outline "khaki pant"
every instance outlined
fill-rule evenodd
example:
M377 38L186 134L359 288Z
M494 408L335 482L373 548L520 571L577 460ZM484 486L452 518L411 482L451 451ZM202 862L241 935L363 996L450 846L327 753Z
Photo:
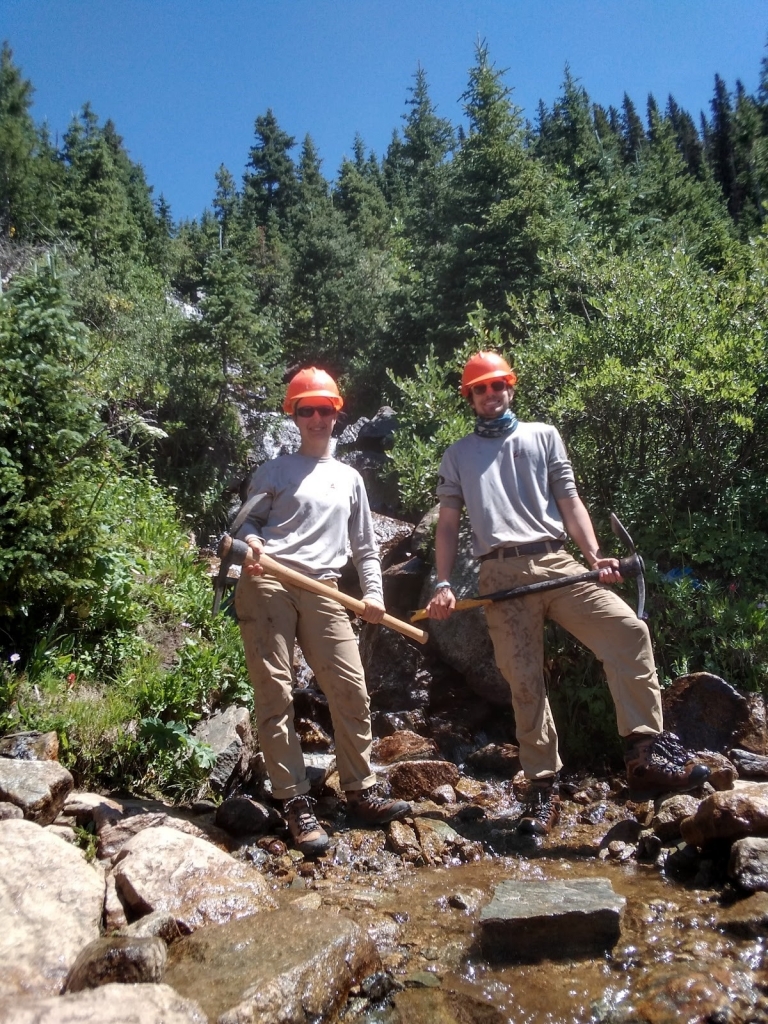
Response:
M346 610L329 598L265 577L242 576L236 587L235 601L249 674L253 687L259 741L276 799L284 799L310 791L302 753L294 725L292 660L296 640L329 703L334 729L337 768L342 789L355 792L372 786L376 780L370 769L371 732L370 705L357 644Z
M589 648L602 663L615 706L619 734L625 736L633 732L656 734L662 731L661 699L648 627L611 588L588 581L560 589L541 592L486 606L486 614L498 667L510 685L522 766L527 778L546 777L562 768L557 745L557 735L546 691L543 667L545 618L554 620ZM532 557L489 559L481 564L479 576L480 595L556 577L584 573L585 567L563 551Z

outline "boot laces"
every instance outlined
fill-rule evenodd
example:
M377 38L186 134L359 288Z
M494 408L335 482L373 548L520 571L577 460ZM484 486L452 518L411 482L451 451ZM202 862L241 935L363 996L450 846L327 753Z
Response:
M284 809L290 816L295 818L301 835L310 832L320 828L319 823L314 813L313 808L315 800L307 795L298 795L284 802ZM304 810L300 807L304 804Z
M555 791L553 786L546 787L538 786L531 787L531 789L527 798L522 817L546 821L550 813Z

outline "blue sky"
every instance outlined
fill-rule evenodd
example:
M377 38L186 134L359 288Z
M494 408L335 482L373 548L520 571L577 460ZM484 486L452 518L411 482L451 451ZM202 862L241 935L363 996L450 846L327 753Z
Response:
M539 99L551 106L559 93L566 62L596 103L619 105L626 90L642 114L650 91L664 107L669 93L695 117L709 106L716 72L733 88L740 78L748 92L756 91L768 33L768 0L317 0L0 0L0 38L9 40L16 62L36 88L33 116L59 134L87 100L102 120L113 119L133 159L142 163L156 195L165 194L175 218L198 216L214 197L216 168L223 162L239 181L247 160L256 116L272 106L280 125L300 142L308 131L318 146L326 177L333 178L357 131L380 157L401 120L414 70L422 63L439 113L457 123L461 118L461 100L478 37L486 40L496 66L506 69L515 102L533 119Z

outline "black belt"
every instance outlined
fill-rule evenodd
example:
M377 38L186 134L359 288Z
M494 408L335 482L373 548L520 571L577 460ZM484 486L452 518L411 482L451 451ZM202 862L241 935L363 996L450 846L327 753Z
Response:
M507 546L499 547L479 557L479 561L483 562L492 559L501 559L558 552L564 548L564 541L540 541L514 546Z

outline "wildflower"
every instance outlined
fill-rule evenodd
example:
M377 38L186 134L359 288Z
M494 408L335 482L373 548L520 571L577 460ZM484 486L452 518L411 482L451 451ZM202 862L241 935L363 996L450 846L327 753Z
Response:
M12 664L15 664L20 661L21 657L18 653L12 653L9 659Z
M67 684L71 687L75 683L76 679L76 673L70 672L67 676Z

